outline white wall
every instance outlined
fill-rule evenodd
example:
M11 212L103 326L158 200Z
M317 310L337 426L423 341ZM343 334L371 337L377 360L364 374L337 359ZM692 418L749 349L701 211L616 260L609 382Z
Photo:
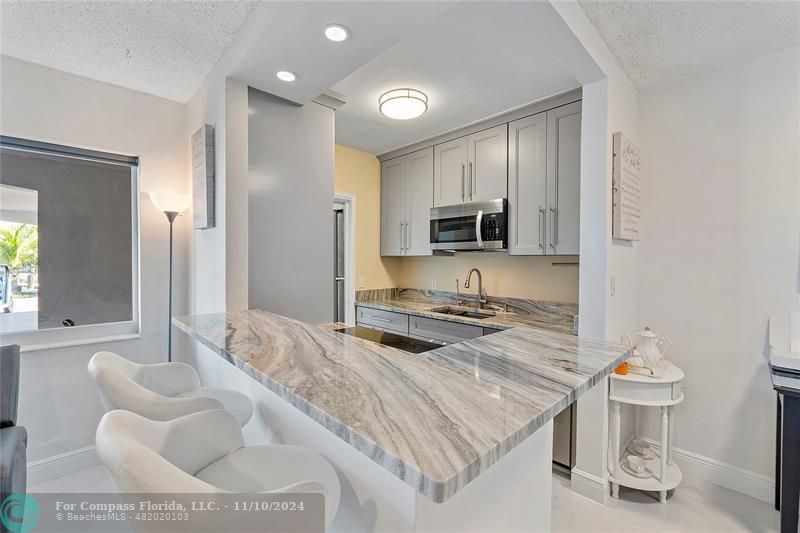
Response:
M249 89L250 114L248 127L249 173L248 209L249 213L249 305L311 323L329 323L333 317L333 237L334 155L334 110L314 103L300 107L254 89Z
M96 426L103 412L95 387L86 370L90 356L98 350L112 350L141 362L154 362L166 359L168 259L168 225L165 216L152 205L144 192L154 190L189 192L187 169L188 146L185 134L185 106L170 101L2 56L0 60L0 130L2 134L100 150L136 155L140 157L140 230L142 334L141 339L22 353L20 400L20 424L26 426L29 434L28 459L34 461L93 445ZM175 312L180 313L187 310L187 240L191 214L177 218L175 230Z
M767 370L767 315L797 307L800 282L799 246L800 218L800 49L795 48L724 68L700 78L662 85L642 93L643 222L639 269L638 300L639 320L675 341L669 358L686 371L686 399L677 409L676 446L723 463L773 477L775 400Z
M192 231L191 254L191 310L196 314L247 308L247 239L243 237L247 235L247 120L248 116L247 87L244 83L226 78L216 68L187 105L186 138L188 143L192 134L205 124L214 125L215 153L215 227ZM191 175L191 160L187 164L187 172Z
M523 3L524 9L535 10L529 20L572 74L583 84L581 163L581 253L579 298L580 314L579 335L618 341L620 333L636 327L637 246L611 239L612 133L622 130L636 141L640 122L638 93L576 1L555 1L548 3ZM608 405L607 380L584 395L578 403L577 459L572 478L572 488L601 502L607 498L608 427ZM616 277L616 294L610 295L610 276ZM631 417L626 416L625 435L632 433Z

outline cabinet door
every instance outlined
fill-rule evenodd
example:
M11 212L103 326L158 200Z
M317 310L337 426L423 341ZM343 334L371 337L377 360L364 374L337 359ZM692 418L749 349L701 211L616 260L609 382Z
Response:
M468 136L468 158L467 179L468 201L473 202L484 201L507 197L507 175L508 161L507 157L508 135L507 123Z
M407 193L406 212L406 230L405 255L432 255L432 250L430 246L430 210L433 206L433 148L431 147L405 156L405 176Z
M548 254L567 255L579 255L580 157L581 125L581 101L547 111L548 156L547 160L548 190Z
M381 256L395 256L402 255L404 251L405 220L404 211L405 207L404 166L404 158L396 158L382 163L381 168Z
M509 231L508 249L510 255L544 255L546 251L547 171L547 114L543 112L538 114L509 123L509 177L508 181Z
M434 146L434 206L438 207L463 203L467 197L465 173L468 154L467 145L467 137L463 137Z
M408 327L408 334L413 337L436 342L451 343L455 343L479 337L483 335L483 328L471 325L416 316L409 316Z

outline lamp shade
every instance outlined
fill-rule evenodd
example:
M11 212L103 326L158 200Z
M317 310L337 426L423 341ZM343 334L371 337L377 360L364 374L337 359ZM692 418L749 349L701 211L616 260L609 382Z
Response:
M191 203L191 198L188 194L163 192L150 192L149 195L151 201L156 208L163 212L179 213L188 208Z

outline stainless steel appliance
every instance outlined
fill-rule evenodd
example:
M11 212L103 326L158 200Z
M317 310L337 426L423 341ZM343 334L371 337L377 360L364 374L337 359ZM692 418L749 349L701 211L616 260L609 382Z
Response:
M344 213L342 209L334 209L334 311L333 322L346 322L345 309L345 276Z
M507 199L497 199L490 201L469 203L443 207L432 208L430 215L430 242L432 250L460 251L473 250L502 250L507 248L508 204Z
M576 418L575 402L565 409L554 418L553 429L553 462L569 470L573 468L575 464Z
M359 326L354 327L342 328L334 330L336 332L349 335L404 351L418 354L441 347L441 345L388 332Z

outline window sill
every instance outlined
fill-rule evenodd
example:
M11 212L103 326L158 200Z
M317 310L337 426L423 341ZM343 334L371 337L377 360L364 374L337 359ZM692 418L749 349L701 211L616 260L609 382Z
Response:
M121 323L91 325L66 328L59 328L2 334L2 344L19 344L21 353L29 352L121 341L133 340L142 338L138 322L125 322Z
M141 338L141 334L137 333L131 333L129 334L124 334L101 337L83 338L79 339L59 341L50 343L24 343L20 345L20 352L23 353L70 347L131 340L135 340Z

